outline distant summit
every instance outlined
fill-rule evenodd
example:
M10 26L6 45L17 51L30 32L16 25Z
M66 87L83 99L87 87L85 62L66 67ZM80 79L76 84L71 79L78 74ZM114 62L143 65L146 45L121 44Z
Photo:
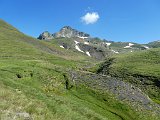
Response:
M74 29L69 26L65 26L60 30L61 31L54 34L52 35L56 38L63 37L71 38L75 37L84 38L82 39L90 37L90 35L86 33L78 31L79 30Z
M158 41L155 41L148 43L148 46L154 48L159 48L160 46L160 40L156 40Z
M86 33L78 31L79 30L74 29L69 26L63 26L65 27L61 28L59 32L52 34L47 31L46 31L39 35L38 39L45 40L47 40L55 38L63 38L61 37L66 38L76 38L74 37L79 38L85 39L90 37L90 35Z
M46 40L53 39L54 38L52 34L51 35L48 31L44 31L46 32L41 33L38 38L38 39L42 40Z

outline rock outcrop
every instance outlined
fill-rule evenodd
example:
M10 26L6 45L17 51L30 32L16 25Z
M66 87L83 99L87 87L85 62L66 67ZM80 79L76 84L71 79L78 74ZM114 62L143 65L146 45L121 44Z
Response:
M105 76L105 75L89 73L79 72L73 71L75 72L71 72L70 74L73 79L74 84L79 85L84 84L90 88L94 89L98 91L103 91L103 93L108 92L114 95L118 100L123 101L131 105L137 109L138 107L143 109L148 110L154 111L158 113L159 113L159 110L160 106L152 101L148 96L148 95L144 93L137 87L127 82L122 81L122 79L109 76Z
M64 26L60 31L52 35L56 38L63 37L71 38L76 37L82 38L86 38L90 37L90 35L83 32L79 32L78 30L74 29L69 26Z
M90 37L90 35L86 33L78 31L79 30L74 29L69 26L64 26L59 32L52 34L47 31L46 31L39 35L38 39L43 40L47 40L55 38L63 38L61 37L66 38L80 38L85 39Z
M52 34L51 34L47 31L43 32L43 33L39 35L38 39L43 40L49 40L54 38Z
M100 60L105 58L107 56L107 52L106 52L103 50L96 47L84 44L80 43L79 46L80 49L86 53L87 55L97 59L101 59ZM88 52L90 54L87 54Z

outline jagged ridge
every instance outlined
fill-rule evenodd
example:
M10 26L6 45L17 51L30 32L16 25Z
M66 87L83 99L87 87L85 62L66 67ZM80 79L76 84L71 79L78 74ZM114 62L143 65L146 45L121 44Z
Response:
M41 34L40 35L38 38L38 39L43 40L47 40L55 38L63 38L61 37L68 38L74 38L75 37L82 38L83 39L88 38L91 36L89 34L82 32L79 31L70 27L71 26L64 26L59 32L52 34L47 31L46 31Z

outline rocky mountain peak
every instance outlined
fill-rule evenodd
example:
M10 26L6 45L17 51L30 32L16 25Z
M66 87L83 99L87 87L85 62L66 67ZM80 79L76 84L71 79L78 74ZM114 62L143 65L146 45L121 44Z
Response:
M46 32L41 33L38 38L38 39L42 40L46 40L53 39L52 33L51 35L48 31L44 31Z
M65 26L60 30L67 30L65 29L70 30L74 30L69 26Z
M80 38L85 39L90 37L90 35L86 33L78 31L78 30L71 28L73 27L67 26L63 26L65 27L61 28L59 32L52 34L47 31L46 31L39 35L38 39L44 40L56 38L62 38L60 37L67 38Z
M78 30L71 28L73 27L68 26L64 26L60 31L54 34L55 39L56 38L63 37L71 38L75 37L84 38L82 39L90 37L90 35L86 33L78 31Z

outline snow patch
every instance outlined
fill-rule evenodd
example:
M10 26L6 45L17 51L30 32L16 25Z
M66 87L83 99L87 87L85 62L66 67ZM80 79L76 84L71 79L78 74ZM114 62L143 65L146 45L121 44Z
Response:
M89 45L89 42L84 42L84 44Z
M90 53L87 51L86 54L91 57Z
M84 53L79 47L78 45L75 45L75 47L79 52L83 52Z
M77 44L80 43L78 41L74 41L75 43L75 50L76 48L79 52L83 52L84 53L79 47Z
M135 44L129 43L129 46L133 46Z
M61 46L59 47L63 48L65 47Z
M77 41L74 41L76 45L80 42Z
M128 44L130 45L123 47L126 48L131 48L131 46L135 45L131 43Z
M106 43L107 46L110 46L112 44L110 43Z
M78 36L78 38L85 39L89 38L87 37L82 37Z
M117 54L120 52L116 51L113 50L111 51Z
M150 49L148 46L144 46L144 48L149 49Z
M116 55L117 54L120 53L115 51Z
M123 48L131 48L131 46L126 46Z

